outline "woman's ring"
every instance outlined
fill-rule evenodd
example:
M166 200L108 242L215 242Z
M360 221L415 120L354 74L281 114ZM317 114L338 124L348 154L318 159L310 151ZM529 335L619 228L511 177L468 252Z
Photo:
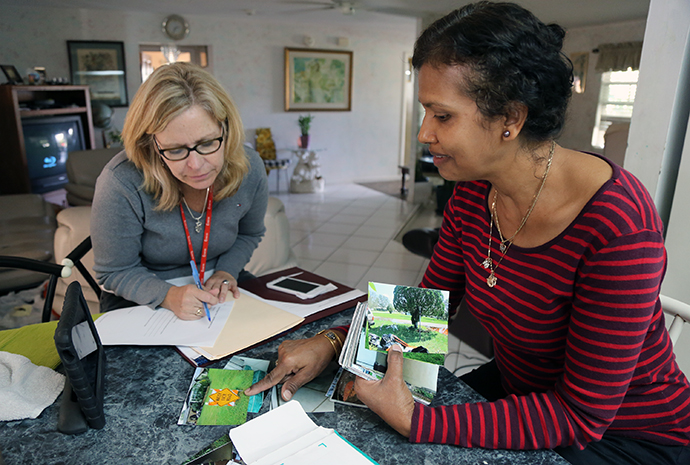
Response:
M223 282L222 280L222 284L229 285L229 281L228 280L224 280Z
M199 316L200 314L201 316L202 309L200 308L199 307L196 311L195 315Z

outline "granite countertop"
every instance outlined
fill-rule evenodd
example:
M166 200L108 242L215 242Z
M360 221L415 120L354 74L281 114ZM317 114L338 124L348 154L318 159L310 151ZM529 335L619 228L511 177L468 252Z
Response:
M60 398L36 419L6 422L0 422L0 450L7 465L26 464L67 464L139 464L146 463L179 464L221 436L228 433L229 426L178 426L177 422L194 370L172 347L160 347L106 346L106 392L104 404L107 425L101 430L91 429L84 434L72 436L62 434L56 430ZM512 451L459 448L455 446L411 444L370 410L336 404L334 413L309 414L318 425L334 429L381 465L412 464L464 464L499 465L568 464L561 457L551 451ZM284 337L245 352L250 358L275 359L280 341L285 340L311 336L323 328L349 324L352 310L331 316L297 329ZM481 401L481 397L445 369L440 369L438 393L434 405ZM222 368L226 361L220 361L210 367ZM268 410L268 402L266 398L260 414Z

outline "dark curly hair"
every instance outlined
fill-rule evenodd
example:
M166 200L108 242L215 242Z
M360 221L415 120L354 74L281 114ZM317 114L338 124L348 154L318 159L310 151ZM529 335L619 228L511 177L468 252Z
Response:
M465 66L469 71L461 85L461 90L475 101L481 113L489 120L508 115L517 103L525 105L529 113L521 133L525 142L538 143L555 138L560 132L564 124L567 106L572 93L572 63L561 51L565 30L557 24L545 25L530 12L515 4L480 1L454 11L430 25L416 41L412 63L418 71L425 63L434 66Z

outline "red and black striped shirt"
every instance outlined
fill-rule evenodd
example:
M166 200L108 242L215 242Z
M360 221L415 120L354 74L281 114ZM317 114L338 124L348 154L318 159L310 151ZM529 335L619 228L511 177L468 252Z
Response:
M452 309L465 296L469 309L494 337L495 356L508 397L498 401L437 407L415 406L410 442L450 443L467 447L518 449L536 449L572 445L584 448L588 442L599 440L604 432L671 445L690 445L690 386L676 362L657 294L667 265L661 223L652 200L640 181L623 169L613 165L614 174L590 200L577 217L559 236L538 248L511 247L496 271L497 285L490 289L485 282L489 272L481 265L487 255L490 219L487 198L491 186L486 182L459 182L446 208L440 237L421 286L450 290ZM491 256L500 257L498 232L494 230Z

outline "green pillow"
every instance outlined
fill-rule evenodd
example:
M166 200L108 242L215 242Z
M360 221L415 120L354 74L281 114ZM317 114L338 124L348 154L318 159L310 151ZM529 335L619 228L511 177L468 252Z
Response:
M45 366L55 370L60 364L60 360L55 346L54 335L58 321L51 321L49 322L29 325L19 328L0 331L0 351L8 352L25 356L34 364L40 366ZM101 314L91 315L95 321Z

